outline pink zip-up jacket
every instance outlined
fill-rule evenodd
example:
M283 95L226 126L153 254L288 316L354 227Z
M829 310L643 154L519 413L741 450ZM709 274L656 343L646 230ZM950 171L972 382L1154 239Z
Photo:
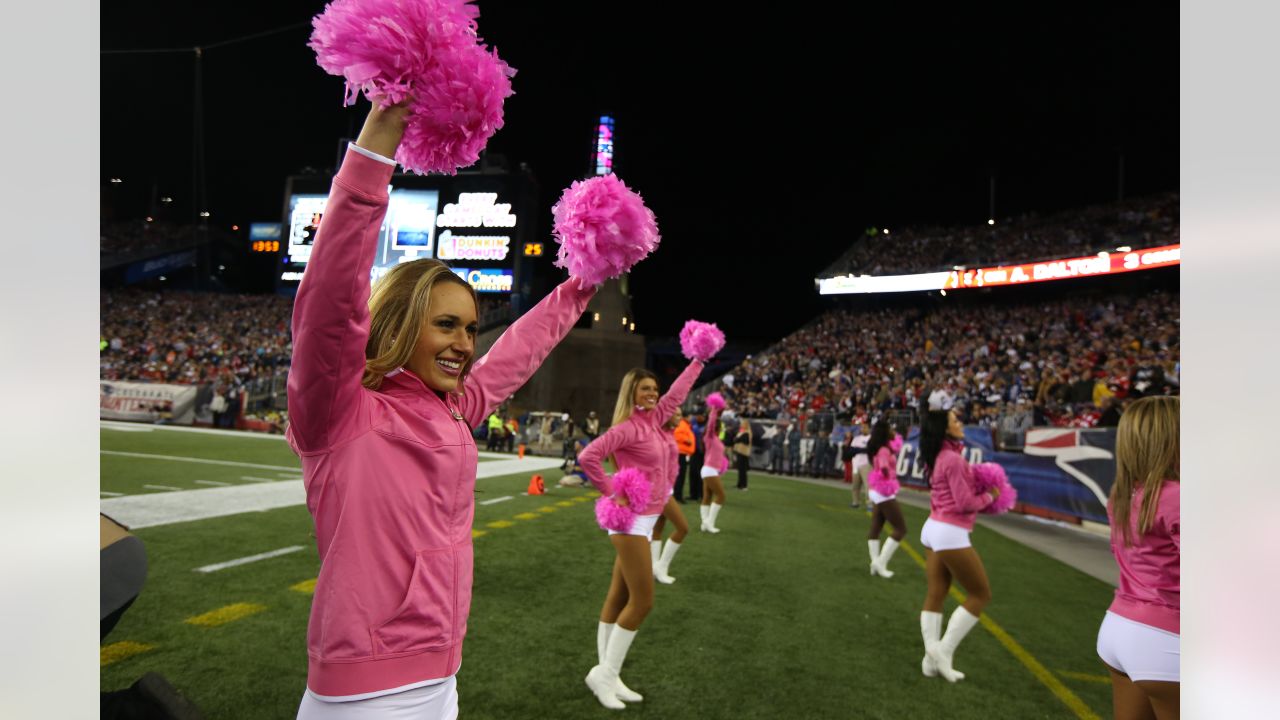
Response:
M595 290L568 279L513 325L471 369L458 392L441 397L407 369L390 372L376 392L361 385L369 326L370 271L388 202L388 187L394 167L349 150L331 189L328 204L294 308L292 366L288 382L290 421L286 439L302 461L308 508L314 518L320 565L307 632L309 689L320 696L347 696L378 692L453 675L459 668L472 591L474 491L478 452L470 430L524 383L581 316Z
M1180 482L1166 480L1162 485L1153 524L1145 535L1139 535L1138 524L1144 493L1141 489L1131 499L1130 519L1132 546L1125 547L1119 528L1112 521L1111 548L1120 570L1118 587L1110 611L1131 620L1180 635ZM1108 506L1109 519L1114 519Z
M994 499L990 492L977 493L969 464L962 456L963 442L948 437L939 452L930 475L931 497L931 519L972 530L978 512L988 506Z
M711 408L703 435L704 441L704 467L709 467L715 469L717 473L722 472L726 462L726 451L723 442L720 438L718 430L719 420L722 410L718 408Z
M685 399L704 366L700 361L693 359L652 410L635 409L628 419L614 426L587 446L579 455L579 461L588 478L598 491L605 495L612 495L611 479L604 473L603 460L612 454L619 469L634 468L644 471L652 487L649 505L643 509L632 508L639 516L660 514L672 489L678 468L678 453L673 439L663 426Z

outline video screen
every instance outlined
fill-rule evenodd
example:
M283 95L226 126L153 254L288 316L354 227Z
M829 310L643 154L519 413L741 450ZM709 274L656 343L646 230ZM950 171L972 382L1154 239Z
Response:
M410 190L392 188L388 210L380 231L371 278L376 279L400 262L433 256L440 193L436 190ZM281 279L287 280L300 279L311 256L311 252L327 201L327 194L295 194L290 198L288 240L284 264L291 267Z

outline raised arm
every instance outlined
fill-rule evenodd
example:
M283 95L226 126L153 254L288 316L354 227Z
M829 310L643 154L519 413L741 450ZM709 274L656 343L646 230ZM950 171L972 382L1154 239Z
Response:
M510 326L498 339L485 356L477 360L464 383L462 410L471 426L475 427L496 407L528 381L553 349L575 325L596 291L594 287L572 276L562 283L532 309Z
M702 362L696 359L690 361L688 365L668 390L658 401L654 411L654 415L660 424L666 421L684 401L691 390L694 383L704 367Z
M704 429L704 442L709 442L712 440L719 440L718 427L719 420L722 408L711 408L706 425Z
M359 413L369 322L370 271L388 202L388 185L396 166L392 160L404 128L404 109L395 107L385 110L372 109L356 144L368 153L350 147L333 183L304 277L295 299L292 322L294 345L288 383L291 440L300 451L322 450L340 439Z
M597 490L606 496L612 494L612 488L603 466L603 459L613 454L615 450L634 440L634 426L630 423L625 422L611 428L586 446L578 455L578 459L588 479Z

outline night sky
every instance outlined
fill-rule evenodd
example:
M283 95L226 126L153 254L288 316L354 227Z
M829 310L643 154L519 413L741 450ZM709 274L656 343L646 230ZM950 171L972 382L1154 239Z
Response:
M664 244L631 275L639 332L673 335L688 316L717 321L732 338L775 339L809 319L821 305L811 281L866 228L940 222L980 225L987 219L989 176L997 177L996 217L1115 200L1118 158L1124 154L1126 197L1178 189L1178 14L1171 5L1021 7L1014 9L835 9L823 3L768 4L772 13L741 12L748 5L481 1L480 33L518 73L505 124L488 149L531 167L539 182L543 232L549 232L549 208L564 187L585 174L594 119L604 110L617 117L617 172L657 213ZM214 225L279 220L285 176L306 168L331 169L342 137L355 136L367 106L342 109L342 80L323 73L306 43L319 2L274 1L249 4L124 3L102 6L102 174L126 180L113 191L116 217L143 217L153 190L172 197L178 219L191 218L194 52L109 54L113 50L192 48L297 25L291 30L206 50L203 56L207 201Z

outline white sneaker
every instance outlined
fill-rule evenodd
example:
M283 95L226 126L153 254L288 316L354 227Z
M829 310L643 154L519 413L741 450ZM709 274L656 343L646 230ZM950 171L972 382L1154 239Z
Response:
M606 665L596 665L589 672L585 679L585 683L597 698L601 705L609 709L625 709L625 704L619 699L616 688L620 681L618 674L612 671Z

